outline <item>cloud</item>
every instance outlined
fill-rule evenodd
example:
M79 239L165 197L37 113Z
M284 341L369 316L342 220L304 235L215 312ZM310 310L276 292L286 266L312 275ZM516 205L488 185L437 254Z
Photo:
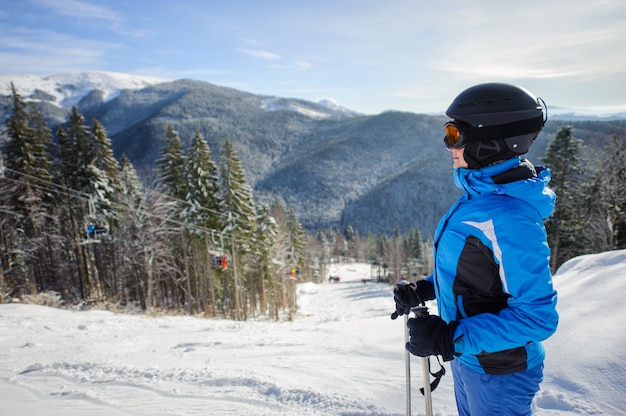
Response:
M0 72L23 73L29 74L41 71L48 73L62 71L91 69L99 67L104 63L107 53L121 46L108 42L94 40L82 39L45 30L35 30L20 28L7 33L0 31L0 43L3 47L0 51Z
M125 27L125 18L122 14L107 8L95 5L78 0L32 0L34 4L46 9L51 9L45 13L54 13L81 19L86 19L93 25L94 19L99 20L109 27L111 31L119 35L137 38L147 38L153 35L153 31L133 27L129 28Z
M54 12L65 15L77 17L93 18L116 22L122 21L119 14L107 8L95 5L78 0L65 0L61 1L57 0L32 0L37 4L44 7L52 9Z
M297 71L303 71L307 70L313 66L309 61L298 60L287 64L274 64L269 67L272 69L282 70Z
M281 58L280 56L271 52L265 51L266 50L256 49L240 48L239 51L244 53L254 58L256 58L268 60L280 60Z

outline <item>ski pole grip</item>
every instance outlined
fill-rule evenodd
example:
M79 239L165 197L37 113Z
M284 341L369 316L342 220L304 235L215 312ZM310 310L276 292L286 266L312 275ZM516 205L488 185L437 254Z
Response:
M414 314L417 319L427 319L429 315L427 306L421 305L420 306L412 307L411 310Z

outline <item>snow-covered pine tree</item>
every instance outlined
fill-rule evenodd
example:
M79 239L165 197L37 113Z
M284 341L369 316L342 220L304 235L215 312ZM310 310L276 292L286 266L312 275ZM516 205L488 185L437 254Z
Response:
M71 285L83 299L99 300L106 296L106 288L114 287L115 279L114 274L115 254L112 246L105 254L99 245L86 245L84 243L101 242L95 235L88 233L88 226L92 225L108 231L108 221L113 218L115 213L112 205L120 190L117 175L119 163L114 159L110 141L103 126L95 120L91 128L84 124L84 116L73 106L68 123L65 128L59 130L59 183L70 189L64 195L64 200L59 200L60 216L64 234L68 239L66 258L73 259L74 266L68 268L73 280Z
M250 272L249 263L245 257L253 252L253 232L255 228L256 212L252 190L246 181L243 167L230 141L226 140L223 146L220 162L220 184L224 203L223 216L224 231L228 238L228 247L231 252L232 265L229 269L232 280L232 292L234 296L234 314L236 319L240 320L245 319L245 307L241 292L244 288L246 283L245 278L246 274Z
M190 259L187 226L182 220L182 213L185 208L188 188L185 175L185 158L180 137L172 125L168 125L159 157L156 162L157 178L157 189L167 198L173 203L165 205L170 207L171 211L164 215L168 218L176 218L176 223L169 229L171 233L170 240L170 247L172 256L175 261L169 268L174 275L169 281L176 284L172 288L173 294L171 295L174 300L183 304L176 303L176 307L186 307L194 303L191 291L190 270Z
M139 210L145 206L145 191L138 174L134 166L127 157L126 155L122 155L120 167L119 179L120 193L119 191L120 203L124 208L124 212L120 212L120 215L128 215L131 213Z
M102 124L95 119L91 128L92 138L92 143L93 159L88 167L92 172L92 177L95 179L92 185L95 199L96 208L99 212L113 220L115 213L111 206L115 203L121 192L118 175L120 170L120 164L114 157L111 145L111 140L108 138L106 130Z
M77 108L73 106L70 116L69 121L65 128L60 130L58 135L59 141L60 166L59 171L61 181L67 187L78 192L91 195L94 190L92 185L97 182L95 175L90 166L95 158L95 149L93 146L92 134L89 127L85 123L84 116L80 114Z
M102 244L91 245L94 266L97 270L103 296L109 299L119 300L119 282L117 266L125 254L121 247L113 242L118 232L118 218L119 200L122 192L119 178L120 170L120 164L114 157L110 140L104 127L99 121L94 120L91 129L91 137L93 157L88 167L92 174L94 181L91 185L93 191L91 195L94 208L95 221L99 227L106 228L107 235L100 239Z
M547 148L543 161L550 170L552 177L550 186L557 196L557 200L554 212L545 222L548 235L548 240L552 251L551 256L551 266L553 273L566 260L583 252L581 245L582 240L580 236L584 231L584 207L582 202L581 189L583 175L582 140L574 137L571 126L564 126L557 133Z
M195 307L195 300L191 288L190 262L193 254L189 252L190 244L188 231L191 225L184 222L182 213L186 206L186 200L188 188L185 173L185 157L181 140L179 135L172 125L168 125L165 134L159 157L156 162L157 178L157 188L173 201L172 211L165 216L175 218L179 224L178 235L172 235L170 242L171 252L176 263L170 267L179 275L172 280L177 283L174 298L182 302L183 307Z
M252 233L255 227L256 210L253 198L253 193L245 178L245 173L240 160L237 155L230 141L226 140L223 146L220 167L220 183L222 192L223 204L223 223L228 230L229 234L233 234L238 241L239 249L246 251L250 249L248 246L251 242Z
M198 303L198 309L202 311L215 314L215 284L213 272L211 268L212 258L221 247L212 247L215 241L220 235L222 227L221 220L222 201L220 195L218 170L211 157L211 151L202 134L197 130L193 137L185 158L185 169L187 193L185 199L186 203L182 215L185 222L190 225L189 229L191 246L195 252L191 254L194 261L190 268L191 290ZM226 254L220 251L218 255Z
M290 209L287 215L287 225L289 240L289 252L287 260L290 262L291 267L299 270L304 269L304 247L306 243L306 231L298 219L297 215L293 209Z
M272 247L274 247L277 230L275 219L271 216L269 208L263 205L258 208L259 215L257 219L253 237L255 242L254 247L255 252L252 258L254 262L252 269L251 277L248 289L251 294L251 309L257 309L262 313L269 313L274 319L278 320L278 310L280 306L278 301L276 280L279 275L275 269L275 262L272 256Z
M82 195L90 195L92 190L89 185L93 182L92 172L87 168L93 158L90 147L90 134L89 129L84 123L84 117L73 106L69 121L66 126L60 128L57 135L59 143L57 165L55 172L57 176L56 180L66 191L62 193L57 201L61 233L67 241L63 246L65 252L64 256L67 260L63 266L70 281L71 292L82 298L87 294L89 284L86 281L87 266L80 260L83 256L82 249L79 245L84 238L86 222L89 211L89 203Z
M181 140L178 132L174 129L172 125L168 125L166 129L166 133L159 157L156 162L156 169L158 176L157 182L161 191L179 201L184 201L187 193L187 188L185 180L185 168L184 170L185 160Z
M586 202L586 208L588 221L585 231L587 254L626 248L626 151L620 138L615 134L601 152L598 166L593 176L585 185L581 195Z
M192 140L185 159L185 168L187 192L185 199L187 203L183 212L183 217L189 223L198 226L191 231L203 237L206 230L219 232L222 228L221 219L223 204L220 194L218 169L212 159L210 148L200 132L196 131Z
M3 274L10 287L10 295L16 296L41 290L55 290L54 268L46 261L38 261L33 259L52 259L49 238L54 232L51 217L53 196L52 179L53 164L50 152L52 144L51 133L42 115L34 105L27 105L11 83L13 111L6 121L8 139L4 146L5 168L1 186L2 204L7 208L0 213L0 222L2 230L2 263Z

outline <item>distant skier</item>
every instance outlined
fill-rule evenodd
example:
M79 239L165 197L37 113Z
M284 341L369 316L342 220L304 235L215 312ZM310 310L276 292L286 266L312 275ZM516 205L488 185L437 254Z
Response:
M530 415L532 402L542 380L545 352L540 342L553 334L558 325L557 294L553 288L549 264L550 252L543 223L553 210L556 196L548 187L550 172L542 167L536 167L520 156L526 153L544 125L547 117L543 110L545 103L524 89L509 84L489 83L470 87L456 97L445 113L453 119L445 124L446 134L444 141L453 158L455 183L465 192L441 219L434 236L434 271L430 276L411 285L399 286L394 290L396 309L394 317L405 314L423 301L436 299L440 316L407 320L411 338L406 347L412 354L423 357L438 355L451 362L457 406L460 415L486 416L491 415Z

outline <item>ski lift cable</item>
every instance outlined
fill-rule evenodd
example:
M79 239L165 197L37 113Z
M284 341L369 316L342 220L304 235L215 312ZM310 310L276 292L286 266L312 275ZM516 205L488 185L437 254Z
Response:
M5 170L15 173L24 177L36 180L45 184L49 185L49 187L39 185L32 183L27 184L38 189L45 191L54 191L58 192L67 196L88 199L90 195L84 192L75 190L53 182L28 174L9 168L5 168ZM23 183L21 179L12 178L5 176L4 179L10 180L14 182Z
M92 195L82 191L78 191L67 187L38 177L5 167L5 171L10 171L16 174L41 182L61 191L61 192L68 196L76 196L81 198L88 199L92 197ZM185 205L189 205L190 202L175 197L155 190L150 190L150 193L159 196L167 198L175 202L179 202ZM206 212L214 214L220 214L219 212L199 205L197 208ZM42 190L48 191L55 190L40 186L30 183L32 185ZM4 177L14 181L19 181L19 179Z
M28 174L9 168L5 168L5 169L15 173L44 183L54 188L64 190L60 192L63 193L67 196L72 196L87 199L87 203L92 196L84 192L75 190L59 184ZM146 215L181 226L193 229L199 231L210 231L212 230L201 226L188 224L183 222L179 222L170 218L160 217L144 211ZM189 206L190 202L158 191L151 188L150 193ZM215 230L228 237L228 232L232 231L232 226L226 225L223 230ZM199 209L206 212L220 215L220 212L204 207L198 206ZM121 204L111 201L111 205L121 207L125 207ZM37 187L42 190L47 191L55 190L40 186ZM8 178L14 181L17 179ZM229 222L231 222L232 218L229 218ZM31 183L30 185L36 186Z
M65 195L71 197L84 200L88 205L92 196L84 192L75 190L62 185L15 170L5 167L6 170L43 183L49 186L45 186L32 183L27 184L41 190L49 192L57 192ZM218 230L187 223L170 218L154 214L144 209L139 208L143 214L150 218L159 219L179 226L198 231L217 232L228 238L230 236L224 232L231 230L227 227L223 230ZM149 192L186 204L188 204L188 202L153 190ZM11 181L24 184L23 180L4 176L3 179L7 179ZM126 207L122 204L111 201L113 207L124 208ZM202 207L198 207L208 212L218 213L216 211Z

